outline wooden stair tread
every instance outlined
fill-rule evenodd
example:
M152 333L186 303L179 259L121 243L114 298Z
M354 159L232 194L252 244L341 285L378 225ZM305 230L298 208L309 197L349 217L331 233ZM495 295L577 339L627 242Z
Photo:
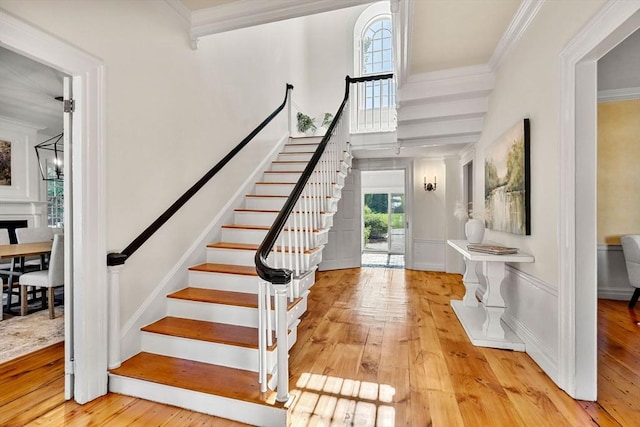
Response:
M188 287L170 294L166 297L177 299L209 303L229 305L253 308L258 308L258 296L255 294L251 294L239 292L224 291L202 288Z
M202 288L188 287L168 295L168 298L172 298L193 301L220 304L254 308L258 308L258 296L255 294L251 294L239 292L224 291ZM303 299L300 297L288 302L287 309L291 309ZM272 296L272 310L275 310L274 299Z
M308 163L308 161L302 160L275 160L271 162L274 163Z
M279 210L274 210L256 209L252 209L238 208L234 210L236 211L234 212L243 212L264 213L278 213L281 211ZM319 211L318 213L320 214L324 214L327 212L323 211ZM300 211L296 211L296 213L300 213Z
M231 242L218 242L216 243L212 243L207 245L208 248L231 249L238 250L246 250L257 251L260 245L256 244L237 243ZM305 255L306 254L312 253L320 249L317 247L315 247L304 251ZM281 247L277 245L277 251L279 252L283 251ZM285 248L285 252L288 252L289 248Z
M189 267L189 271L195 271L217 273L234 274L250 276L258 276L254 266L246 266L226 264L210 263L206 263L195 266Z
M260 198L260 197L269 198L287 198L290 196L278 195L272 195L252 194L246 194L245 197ZM331 198L331 196L327 195L326 198ZM299 198L303 198L308 196L302 196Z
M214 343L226 344L241 347L258 349L258 330L256 328L196 320L169 316L159 320L140 329L144 332L147 332L184 338ZM275 345L268 348L271 351Z
M273 405L269 402L274 402L273 392L261 393L257 373L238 369L149 353L142 352L125 361L119 368L111 370L111 374L132 378L194 391L270 406L281 406L278 404Z
M226 224L221 226L223 228L246 229L253 230L270 230L270 226L253 225L243 224ZM311 231L315 232L318 232L318 229L314 229ZM282 230L288 230L290 229L286 227Z

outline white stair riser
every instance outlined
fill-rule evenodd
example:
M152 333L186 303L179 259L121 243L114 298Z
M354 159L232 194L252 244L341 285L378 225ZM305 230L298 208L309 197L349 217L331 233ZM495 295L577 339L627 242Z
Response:
M279 213L279 211L271 210L271 212L264 212L256 210L254 211L236 211L234 217L234 224L247 224L265 226L271 226L275 220ZM332 214L319 214L320 224L320 228L330 227L333 223ZM318 222L318 218L316 218L316 223ZM311 221L311 218L306 219Z
M109 388L111 392L140 398L187 409L252 425L258 425L268 427L279 427L287 425L287 409L274 406L258 404L179 388L132 378L109 374Z
M245 197L245 209L270 210L279 210L283 207L287 197Z
M258 276L248 276L233 274L217 273L194 271L189 271L189 286L215 290L239 292L254 294L258 294Z
M257 349L237 346L220 343L215 343L166 335L146 332L141 333L141 351L162 355L218 365L257 372L259 360ZM276 364L276 355L277 347L267 353L267 372L272 371ZM297 331L291 328L288 339L289 350L297 338Z
M250 266L255 265L254 259L256 251L237 249L215 248L207 248L207 262L212 263ZM307 254L303 254L305 265L317 265L321 260L321 251L317 250ZM276 255L272 252L267 259L268 264L274 266L279 263L282 256L281 252L277 254L278 260L273 259ZM285 257L287 257L289 253L285 252Z
M245 209L266 210L281 210L286 200L286 197L259 197L254 196L245 198ZM334 198L331 200L327 201L327 205L323 210L330 212L336 212L339 198Z
M185 300L173 298L168 298L167 303L167 316L170 316L205 321L258 328L258 312L257 308L228 305ZM305 297L288 311L288 325L292 324L306 311L307 303L306 297ZM275 313L272 309L272 324L275 325Z
M247 244L261 244L267 233L267 230L262 230L238 228L230 228L222 227L222 241ZM318 232L314 233L314 241L310 242L311 247L316 247L327 243L326 233L327 235L327 229L323 229ZM287 232L285 229L285 243L288 247L289 242ZM294 247L303 247L302 242L299 241L297 246L293 240L292 245ZM276 243L280 246L280 240Z
M282 151L287 153L296 152L315 152L319 144L320 143L316 143L306 142L308 143L288 144L284 146Z
M293 163L289 162L283 163L275 162L271 164L270 170L275 171L289 171L293 170L297 171L299 170L301 171L305 169L308 163L309 162L303 161Z
M255 194L260 195L268 195L289 196L295 186L295 182L290 183L256 183L255 188ZM332 189L333 193L328 195L338 198L342 197L341 196L341 189L344 185L344 179L342 179L342 187L338 181L338 186L334 184Z
M319 135L315 136L311 135L313 136L297 137L290 137L288 142L286 143L291 144L301 144L316 143L320 143L324 135Z
M282 182L289 183L298 181L302 173L303 172L286 172L265 172L263 175L263 182Z
M308 162L311 158L313 155L313 153L280 153L278 156L277 160L284 161L301 161Z
M268 184L260 183L256 183L255 188L255 194L260 195L274 195L289 196L295 185L295 181L288 183L272 183Z

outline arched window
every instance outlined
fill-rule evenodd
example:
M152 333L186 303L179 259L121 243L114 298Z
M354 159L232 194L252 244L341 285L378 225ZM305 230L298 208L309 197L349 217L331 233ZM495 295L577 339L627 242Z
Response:
M353 75L357 77L381 74L394 73L394 54L392 20L389 2L377 2L365 9L358 18L354 26L354 66ZM354 100L358 101L352 103L351 127L353 132L391 131L395 129L396 122L395 99L395 83L393 79L358 83L353 89Z
M375 20L366 27L361 38L362 47L361 48L361 74L366 75L394 72L393 61L392 30L391 28L392 22L390 18L384 17L385 18Z

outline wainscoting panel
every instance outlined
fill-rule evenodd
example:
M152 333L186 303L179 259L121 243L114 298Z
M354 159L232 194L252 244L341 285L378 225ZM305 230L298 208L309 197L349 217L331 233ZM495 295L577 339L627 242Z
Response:
M502 294L508 308L503 317L503 321L525 342L526 351L547 374L557 383L558 377L558 293L555 287L519 270L507 264L505 282L502 288Z
M445 272L445 248L446 242L442 240L413 239L413 270L432 271Z
M597 283L598 293L598 298L618 300L629 300L633 294L634 288L629 284L624 257L621 245L616 245L598 244L597 263L597 267L598 279Z

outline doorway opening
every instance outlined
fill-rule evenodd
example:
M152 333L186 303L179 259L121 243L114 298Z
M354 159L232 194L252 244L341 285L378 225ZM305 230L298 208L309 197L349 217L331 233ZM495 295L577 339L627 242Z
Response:
M362 210L362 265L370 267L404 268L405 262L406 228L405 172L402 168L398 170L372 171L363 171L361 176Z

